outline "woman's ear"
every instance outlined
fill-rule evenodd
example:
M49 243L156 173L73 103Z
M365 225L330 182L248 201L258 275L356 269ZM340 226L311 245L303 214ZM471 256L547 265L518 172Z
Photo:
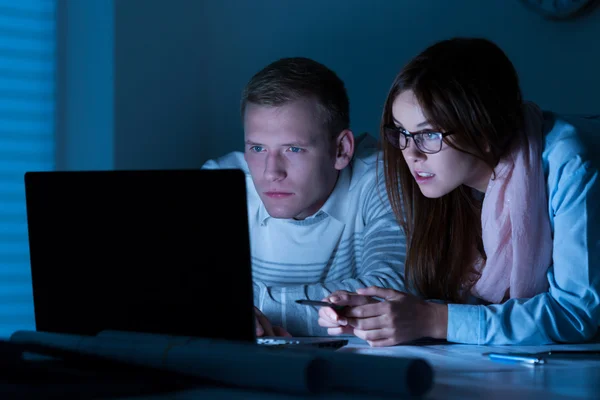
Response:
M336 152L335 167L337 170L341 170L349 164L352 159L354 152L354 137L352 131L346 129L341 132L336 139L335 146L336 144Z
M484 145L484 150L486 153L490 153L491 151L491 147L489 143L490 142L486 142Z

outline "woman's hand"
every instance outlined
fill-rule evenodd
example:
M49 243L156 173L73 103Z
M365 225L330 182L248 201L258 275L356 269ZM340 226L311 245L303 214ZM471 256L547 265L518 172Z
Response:
M390 346L424 337L445 339L447 334L447 306L443 304L430 303L404 292L372 286L367 288L362 288L357 290L358 297L352 297L353 300L375 297L383 298L384 301L354 306L342 311L344 324L342 329L346 333L350 332L366 341L372 346ZM342 317L337 320L342 321Z
M318 322L320 326L328 328L328 335L353 334L353 327L348 326L348 322L343 313L347 310L347 308L337 311L330 307L321 307L319 311L319 317ZM332 293L322 300L337 305L350 307L363 305L377 303L378 301L369 297L346 291L341 290Z

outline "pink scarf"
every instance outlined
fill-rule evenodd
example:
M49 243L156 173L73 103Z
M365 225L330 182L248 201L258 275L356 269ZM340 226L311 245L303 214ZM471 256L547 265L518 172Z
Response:
M482 259L477 266L482 275L472 289L472 295L493 303L501 303L510 298L530 298L549 289L546 274L552 260L552 238L548 212L548 203L541 159L542 137L542 112L535 104L527 103L524 108L525 118L525 134L520 144L505 158L501 160L495 170L495 179L492 178L485 194L481 216L484 248L487 256L485 266Z

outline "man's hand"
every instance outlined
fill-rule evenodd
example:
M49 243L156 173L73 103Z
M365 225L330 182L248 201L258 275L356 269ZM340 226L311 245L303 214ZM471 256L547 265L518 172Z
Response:
M264 314L256 307L254 307L255 317L256 335L257 337L268 336L275 336L292 337L291 334L281 327L277 326L272 326L270 322Z

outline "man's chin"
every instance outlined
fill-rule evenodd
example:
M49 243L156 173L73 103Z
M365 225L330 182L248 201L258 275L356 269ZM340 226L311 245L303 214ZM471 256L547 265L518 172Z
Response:
M272 218L281 219L291 219L295 217L295 214L291 212L282 210L271 210L267 209L267 211Z
M265 206L267 212L272 218L283 219L291 219L295 217L298 213L296 210L291 210L290 208L280 207L269 207L266 203Z

